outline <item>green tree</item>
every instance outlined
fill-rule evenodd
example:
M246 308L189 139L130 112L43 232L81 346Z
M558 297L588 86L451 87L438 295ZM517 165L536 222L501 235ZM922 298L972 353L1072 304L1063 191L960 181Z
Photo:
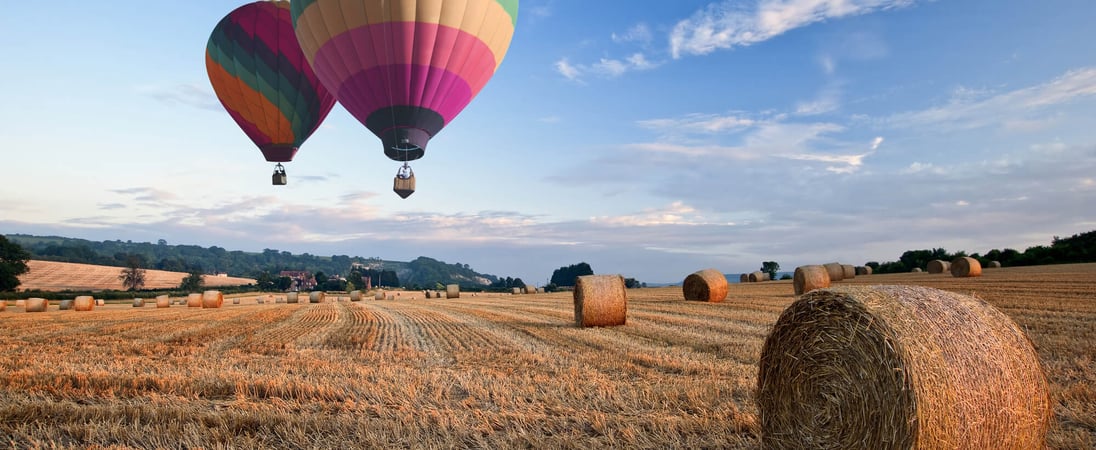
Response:
M119 276L119 279L127 290L132 291L141 289L144 285L146 277L146 272L144 268L144 260L141 256L130 254L126 259L126 266L122 270Z
M589 264L585 262L580 263L560 268L554 271L550 280L550 283L560 286L574 286L576 278L580 276L591 275L595 274Z
M197 269L192 269L187 276L183 278L182 282L179 288L181 290L191 292L198 291L202 289L204 285L204 281L202 271Z
M283 291L287 291L291 287L293 282L292 278L285 276L281 276L276 279L276 286L279 290Z
M18 244L10 241L4 236L0 234L0 292L14 291L19 286L20 282L18 276L28 272L29 268L27 264L31 255Z
M625 278L624 283L625 281L625 287L628 289L632 289L639 288L643 285L639 281L634 278Z
M262 291L267 291L272 290L275 286L275 281L273 275L268 271L263 271L256 277L256 281L258 288Z
M764 261L759 271L767 273L770 275L770 280L777 280L777 273L780 269L780 265L774 261Z

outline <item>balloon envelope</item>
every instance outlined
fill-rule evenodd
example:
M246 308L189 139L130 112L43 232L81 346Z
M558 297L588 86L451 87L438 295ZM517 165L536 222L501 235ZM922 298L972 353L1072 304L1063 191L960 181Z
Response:
M322 82L351 114L381 139L388 157L399 162L422 158L428 140L459 114L480 91L495 72L507 52L516 24L518 0L293 0L292 5L294 25L301 47Z
M207 44L206 65L209 78L221 103L244 132L260 149L267 160L273 162L290 162L298 149L323 121L335 103L335 97L322 86L303 54L293 31L289 1L257 1L237 8L221 20L214 29Z

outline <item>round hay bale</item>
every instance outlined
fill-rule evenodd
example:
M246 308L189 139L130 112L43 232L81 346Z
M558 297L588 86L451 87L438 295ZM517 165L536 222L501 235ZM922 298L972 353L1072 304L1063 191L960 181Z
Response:
M105 300L103 299L95 299L95 302L96 306L105 306Z
M751 282L761 282L766 280L766 273L760 271L756 271L749 274L748 281Z
M823 265L826 269L831 282L843 281L844 277L844 269L841 264L836 262L832 262Z
M299 296L298 292L290 292L286 294L287 302L288 303L298 303L299 301Z
M534 285L528 284L526 284L524 290L525 288L525 294L535 294L537 293L537 289Z
M143 308L145 305L145 300L142 298L135 298L132 303L132 307L139 308Z
M824 266L818 265L808 265L796 267L793 277L794 295L799 296L816 289L827 288L830 286L830 282L829 273Z
M843 275L843 279L851 279L855 278L856 274L856 268L852 265L842 265Z
M749 278L749 274L744 273L740 275L740 283L745 283L750 282Z
M446 286L446 299L454 299L460 297L460 288L458 284L450 284Z
M383 290L379 290L375 293L374 298L376 300L384 300L386 296Z
M857 276L861 276L872 275L873 271L872 267L870 266L856 266L855 271Z
M998 261L989 261L986 266L986 268L991 268L989 269L996 268L1001 268L1001 263Z
M2 312L6 310L7 306L7 301L5 300L0 300L0 312Z
M17 299L15 305L17 307L23 307L25 308L26 301L23 299Z
M536 289L536 291L538 294L542 294L546 292L544 288L542 287L540 287ZM474 294L473 296L475 296Z
M206 290L201 297L201 308L222 308L224 297L221 291L213 290Z
M350 292L350 301L355 302L357 302L361 300L361 291L359 290L355 290Z
M726 299L729 289L729 285L725 275L718 270L710 268L692 273L685 278L682 285L685 300L711 302L715 303L722 302Z
M982 268L980 262L976 259L969 257L957 257L950 264L950 272L953 277L958 277L962 278L969 277L980 277L982 274Z
M391 300L389 301L395 300L396 296L392 294L388 294L387 296L387 300Z
M1010 318L980 299L921 286L849 286L814 291L799 298L782 313L764 344L760 358L757 395L763 448L909 448L1030 449L1043 448L1052 412L1048 387L1039 359L1026 335Z
M926 266L928 273L933 274L940 274L945 272L949 270L949 263L941 260L931 260Z
M73 309L76 311L92 311L96 305L96 301L93 297L89 296L77 296L73 302Z
M156 308L169 308L171 304L169 295L161 295L156 297Z
M576 325L580 327L599 327L624 325L626 321L627 303L627 295L623 275L588 275L577 277L573 295Z
M314 291L309 293L309 299L310 303L320 303L324 302L326 296L324 291Z
M237 305L241 304L240 303L240 298L238 297L232 299L232 304ZM260 304L263 302L261 298L257 298L257 303Z
M512 295L518 295L522 293L522 288L520 288L514 287L516 288L512 288Z
M48 300L41 298L30 298L25 301L25 312L45 312L47 309L49 304Z
M913 268L911 271L911 273L921 273L924 271L920 268Z
M424 293L426 299L430 299L433 298L433 292L428 290Z
M64 299L59 302L58 307L59 305L59 310L69 310L73 309L73 300L69 299Z
M198 293L190 293L187 297L187 307L202 307L202 299L203 295Z

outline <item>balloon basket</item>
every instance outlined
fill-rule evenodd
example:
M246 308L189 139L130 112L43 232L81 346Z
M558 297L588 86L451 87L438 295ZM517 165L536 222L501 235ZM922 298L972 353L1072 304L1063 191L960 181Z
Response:
M406 178L402 178L398 176L394 178L394 185L393 189L396 194L405 199L415 192L416 184L415 177L413 174Z

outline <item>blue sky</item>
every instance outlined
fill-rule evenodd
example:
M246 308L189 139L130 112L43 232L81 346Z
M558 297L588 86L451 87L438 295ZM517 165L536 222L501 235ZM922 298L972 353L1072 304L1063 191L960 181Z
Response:
M289 186L270 186L271 167L217 102L206 76L203 55L209 33L220 18L244 2L198 2L12 3L0 21L6 64L1 72L0 135L4 136L5 175L0 187L0 232L209 245L250 252L271 248L299 253L355 255L407 261L422 255L470 265L478 271L543 283L557 267L586 260L599 273L619 273L648 282L677 282L694 271L712 266L730 274L751 271L772 259L789 271L801 263L893 261L906 249L941 247L972 252L1049 243L1052 238L1096 229L1096 26L1096 1L878 0L613 1L523 0L514 41L498 73L467 109L432 141L427 155L415 165L419 190L405 201L390 191L397 164L384 157L378 140L338 105L288 166Z

